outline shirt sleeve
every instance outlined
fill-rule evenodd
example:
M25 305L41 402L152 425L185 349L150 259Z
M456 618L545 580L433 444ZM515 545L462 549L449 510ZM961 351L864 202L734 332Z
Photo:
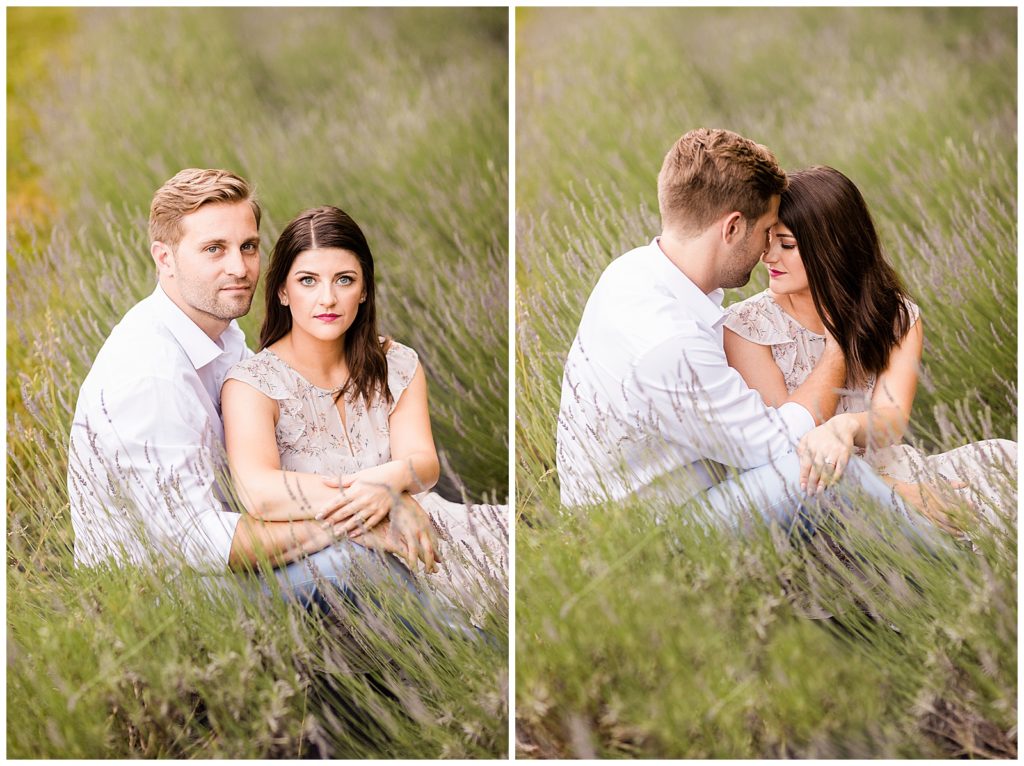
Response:
M79 469L88 471L94 487L103 489L104 500L124 513L136 515L147 545L164 556L180 556L189 566L202 570L224 570L228 563L232 541L241 514L226 510L218 485L218 474L224 479L223 445L201 401L185 383L158 378L149 378L102 390L99 414L94 410L91 417L102 422L74 423L79 433L74 442L89 452L88 461L77 455Z
M653 348L639 358L634 369L640 398L648 407L662 437L671 443L691 448L701 457L746 470L771 463L794 450L800 437L814 427L813 416L797 403L787 403L778 408L766 407L759 393L748 387L738 372L729 366L721 344L713 332L697 326L694 333L672 337Z

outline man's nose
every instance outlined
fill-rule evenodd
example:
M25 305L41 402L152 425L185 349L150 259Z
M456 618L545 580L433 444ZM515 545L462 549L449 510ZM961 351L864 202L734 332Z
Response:
M244 256L239 248L232 248L225 254L224 267L225 274L235 277L243 277L247 276L247 270Z

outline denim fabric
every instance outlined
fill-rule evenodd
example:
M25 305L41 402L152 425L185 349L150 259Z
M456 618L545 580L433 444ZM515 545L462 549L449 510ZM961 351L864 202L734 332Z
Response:
M757 509L765 522L775 523L788 532L807 538L814 534L817 523L824 515L833 514L843 519L866 518L857 511L866 501L893 509L892 518L898 531L917 546L931 552L950 549L952 543L930 522L907 506L864 460L852 457L840 481L832 488L817 496L802 491L799 486L800 462L794 451L773 463L740 473L712 487L697 497L702 500L708 514L706 522L741 530L750 524L750 508ZM689 481L677 487L669 476L637 493L641 497L657 497L681 503L691 499Z

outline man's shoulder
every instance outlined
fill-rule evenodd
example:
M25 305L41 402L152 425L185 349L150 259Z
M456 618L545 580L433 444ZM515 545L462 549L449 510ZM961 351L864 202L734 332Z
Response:
M652 250L652 245L644 245L625 252L612 260L605 268L598 281L598 285L641 287L650 286L655 280L651 267L657 254Z
M113 328L98 352L83 385L83 390L94 386L111 387L147 379L165 379L172 380L191 368L187 355L146 298L133 306Z

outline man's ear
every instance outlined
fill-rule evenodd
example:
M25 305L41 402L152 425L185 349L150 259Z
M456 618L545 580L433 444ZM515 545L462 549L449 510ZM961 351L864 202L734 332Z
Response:
M173 277L174 275L174 266L173 251L169 246L162 242L158 241L151 242L151 254L157 267L159 275Z
M742 238L745 233L745 220L743 215L738 211L733 211L722 219L722 235L723 239L727 244L731 244L737 237Z

